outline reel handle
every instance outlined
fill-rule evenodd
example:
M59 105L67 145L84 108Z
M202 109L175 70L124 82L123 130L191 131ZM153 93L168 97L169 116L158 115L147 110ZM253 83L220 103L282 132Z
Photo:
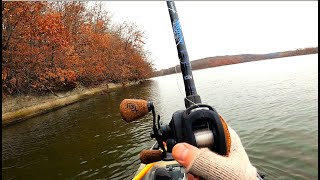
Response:
M162 151L160 150L142 150L140 153L140 159L141 163L145 164L149 164L154 162L161 161L162 159Z
M127 122L131 122L136 120L146 115L152 108L153 107L152 102L149 102L145 100L139 99L124 99L120 104L120 112L122 119L126 121Z

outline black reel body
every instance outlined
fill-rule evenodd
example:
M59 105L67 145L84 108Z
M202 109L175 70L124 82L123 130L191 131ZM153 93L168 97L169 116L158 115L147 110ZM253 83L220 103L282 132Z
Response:
M167 147L164 151L162 160L173 160L171 154L173 146L178 143L185 142L194 146L201 148L206 147L215 152L222 155L227 155L227 144L224 130L223 125L216 110L212 107L208 105L202 104L197 104L192 106L185 110L179 110L174 113L170 122L168 125L164 124L161 124L160 129L157 129L159 135L158 136L159 140L154 136L152 137L156 138L158 143L164 141Z

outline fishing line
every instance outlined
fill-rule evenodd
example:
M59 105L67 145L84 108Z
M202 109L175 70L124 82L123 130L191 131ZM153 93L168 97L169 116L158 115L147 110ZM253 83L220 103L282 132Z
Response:
M182 93L180 88L179 85L177 75L178 73L176 67L178 66L175 66L175 72L176 82L180 93L183 97L183 93ZM185 99L190 102L190 103L199 107L197 104L190 100L186 97ZM179 59L180 63L181 65L181 59Z
M185 99L192 103L192 104L197 106L199 109L200 107L192 101L190 100L186 97Z
M177 75L178 73L176 67L178 66L175 66L175 73L176 81L179 91L182 96L184 96L184 95L181 91L180 87L179 86ZM181 62L181 61L180 60L180 62Z

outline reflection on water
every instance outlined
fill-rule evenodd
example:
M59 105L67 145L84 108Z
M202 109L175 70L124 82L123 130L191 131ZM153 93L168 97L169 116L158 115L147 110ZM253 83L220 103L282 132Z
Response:
M2 135L2 178L7 179L131 179L139 165L139 154L141 150L149 148L153 143L149 136L151 129L151 114L138 121L127 124L120 117L118 106L123 98L141 98L153 101L157 112L161 115L161 119L166 122L170 121L172 113L179 109L184 109L184 89L181 74L177 74L154 78L139 85L122 89L65 107L56 111L43 115L4 129ZM195 84L203 102L214 106L218 111L238 133L247 151L251 161L259 170L267 175L268 179L318 179L318 173L318 75L318 63L316 55L309 55L233 65L194 71Z

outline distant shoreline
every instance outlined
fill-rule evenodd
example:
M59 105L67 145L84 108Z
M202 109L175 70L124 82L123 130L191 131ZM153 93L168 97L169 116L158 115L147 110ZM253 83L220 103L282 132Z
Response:
M306 48L287 51L271 53L263 54L246 54L234 55L230 55L211 57L204 58L192 61L190 61L193 70L204 69L214 67L241 63L255 61L265 60L279 58L286 57L303 55L312 54L317 54L318 52L318 47L312 47L310 48ZM153 77L163 76L171 74L173 74L181 72L180 65L178 65L167 69L163 69L155 72Z

